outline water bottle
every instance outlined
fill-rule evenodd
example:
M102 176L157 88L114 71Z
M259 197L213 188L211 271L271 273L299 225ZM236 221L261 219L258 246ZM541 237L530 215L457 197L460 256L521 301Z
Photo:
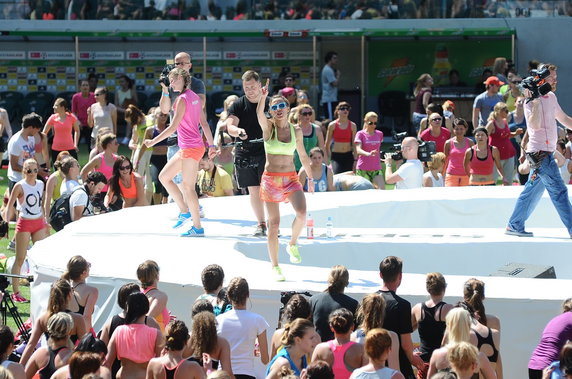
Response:
M307 239L314 239L314 221L311 215L312 214L308 214L306 222L307 234Z
M333 238L333 223L332 218L330 215L327 220L326 227L326 237L329 238Z

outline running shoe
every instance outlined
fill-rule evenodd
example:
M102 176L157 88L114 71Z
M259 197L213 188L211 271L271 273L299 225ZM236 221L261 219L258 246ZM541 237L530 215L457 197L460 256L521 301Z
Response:
M267 228L265 223L259 223L256 228L255 233L254 231L253 236L259 237L263 237L267 235L266 234Z
M301 263L302 260L297 245L292 245L288 244L286 249L288 254L290 258L290 262L296 264Z
M177 221L173 227L173 229L175 229L179 228L184 225L187 221L191 219L191 215L190 212L186 212L188 213L179 213L177 220Z
M8 250L15 251L15 246L16 248L15 244L16 245L14 240L11 240L8 245L7 248Z
M197 228L193 226L186 232L181 234L181 237L205 237L204 228Z
M15 292L17 293L13 293L11 296L12 301L16 303L28 303L29 301L29 300L23 297L20 293L21 292Z
M276 266L272 267L273 276L276 282L281 282L285 281L285 278L279 266Z
M509 235L521 237L533 237L533 233L531 232L521 231L523 232L516 231L507 227L504 234Z

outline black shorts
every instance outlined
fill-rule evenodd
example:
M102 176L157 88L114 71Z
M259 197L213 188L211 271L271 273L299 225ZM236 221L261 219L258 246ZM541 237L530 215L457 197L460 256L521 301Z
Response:
M252 186L260 186L260 183L266 162L265 155L255 155L251 156L245 155L235 157L235 171L237 178L238 186L241 188L246 188Z

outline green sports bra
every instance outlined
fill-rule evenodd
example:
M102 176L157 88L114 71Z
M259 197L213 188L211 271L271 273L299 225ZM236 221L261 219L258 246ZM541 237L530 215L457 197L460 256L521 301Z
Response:
M277 135L274 128L271 137L267 140L264 141L264 145L266 153L274 155L293 155L296 148L296 140L294 126L290 124L291 140L288 142L282 142L278 140Z

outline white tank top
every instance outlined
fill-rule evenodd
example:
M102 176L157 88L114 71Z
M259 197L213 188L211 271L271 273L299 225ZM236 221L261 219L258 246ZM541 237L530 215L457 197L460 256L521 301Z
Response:
M20 217L27 219L36 219L43 217L42 200L44 188L44 183L41 181L36 179L35 186L29 185L24 179L19 182L22 187L24 193L22 197L18 199L18 201L20 208Z

